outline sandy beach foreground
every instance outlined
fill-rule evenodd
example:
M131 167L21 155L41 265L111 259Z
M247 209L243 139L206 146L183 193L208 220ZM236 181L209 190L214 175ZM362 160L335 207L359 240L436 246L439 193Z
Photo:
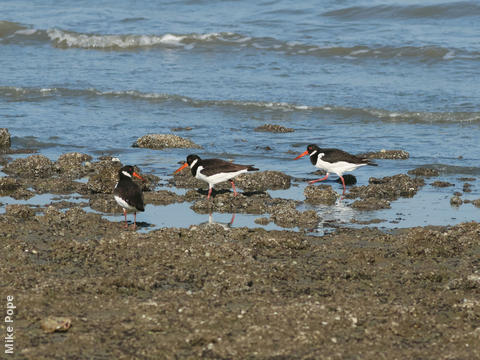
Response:
M2 249L0 254L1 296L5 310L8 302L15 307L9 322L1 322L2 335L8 336L10 328L14 334L11 359L157 359L192 358L237 359L404 359L468 359L480 357L480 223L474 222L442 227L422 227L385 232L371 227L351 229L338 226L337 230L324 236L313 236L301 231L230 228L212 223L184 228L165 228L144 233L122 229L122 222L111 222L94 212L85 212L83 202L58 202L49 206L9 205L0 217L0 234ZM86 157L69 154L51 164L36 155L27 158L43 165L13 166L10 160L3 160L4 169L13 175L2 178L1 191L20 198L43 192L84 193L85 201L109 207L113 199L100 189L109 189L108 177L91 175L88 184L69 180L84 176L88 166L104 170L110 167L110 160L89 165ZM264 210L273 218L281 218L282 206L288 216L292 215L290 202L266 198L265 194L251 193L237 199L220 191L213 204L246 204L244 210L263 211L247 202L270 204ZM168 192L152 192L146 201L179 201ZM50 329L44 324L48 317L62 317L66 322ZM196 193L200 209L205 195ZM306 212L292 212L301 220Z

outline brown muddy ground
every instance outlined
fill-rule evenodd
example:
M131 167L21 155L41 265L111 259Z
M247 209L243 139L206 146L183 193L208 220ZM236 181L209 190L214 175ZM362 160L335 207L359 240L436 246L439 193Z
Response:
M167 228L146 234L140 234L77 208L62 213L52 208L35 216L29 208L9 207L7 214L0 217L2 296L5 308L7 294L14 297L15 354L8 358L23 359L154 359L169 358L262 359L383 359L471 359L480 357L480 224L468 223L448 228L415 228L387 235L375 229L340 230L324 237L313 237L294 232L256 230L244 228L226 230L220 226L195 227L188 229ZM71 318L72 327L64 333L45 333L39 324L50 315Z
M352 229L339 228L333 233L318 237L301 232L240 228L226 229L219 225L194 226L188 229L167 228L141 234L81 209L86 203L60 202L55 206L34 208L24 205L7 205L5 214L0 216L0 293L6 317L7 296L13 296L15 311L12 324L0 323L3 338L8 324L14 327L14 353L8 359L320 359L480 359L480 224L475 222L450 227L416 228L387 233L374 228ZM61 158L74 164L66 168L37 156L24 163L8 162L11 177L2 179L0 190L22 198L34 192L84 193L89 202L100 208L110 206L111 198L108 194L91 192L110 188L112 179L104 176L96 180L94 171L114 171L119 165L104 160L94 163L73 154ZM401 197L403 183L412 181L407 177L392 177L374 180L369 186L357 188L359 198L364 199L374 186L379 192L390 188ZM231 201L251 201L272 204L267 212L273 219L284 210L295 209L292 204L260 194L254 194ZM67 331L48 333L44 330L44 320L51 316L68 318L72 325ZM187 196L179 199L167 192L150 192L151 201L190 201ZM76 178L86 173L91 174L89 183L67 182L67 177ZM230 195L219 193L214 206L220 201L230 205ZM202 205L203 197L195 202Z

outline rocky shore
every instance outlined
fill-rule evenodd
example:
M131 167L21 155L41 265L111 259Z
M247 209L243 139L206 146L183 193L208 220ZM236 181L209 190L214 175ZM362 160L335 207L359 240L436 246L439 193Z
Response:
M294 180L281 172L260 172L239 177L237 184L242 190L235 199L228 185L219 186L211 201L206 200L205 184L197 183L187 171L171 178L170 186L188 189L183 195L157 187L159 179L152 174L141 174L147 180L142 183L146 203L162 206L174 203L188 203L195 212L241 212L258 215L258 224L273 222L286 230L270 231L260 228L228 228L217 225L197 225L186 228L164 228L144 233L123 229L121 222L110 222L100 215L120 211L111 195L121 163L112 157L93 158L82 153L67 153L54 161L37 154L14 160L0 155L1 170L8 176L0 177L0 195L20 199L29 199L38 194L58 194L58 199L43 205L6 205L0 217L2 299L12 296L14 307L15 354L10 358L27 359L78 358L107 359L211 358L216 359L398 359L411 358L434 359L467 359L480 357L480 223L472 222L451 226L414 228L387 232L371 227L352 229L338 225L336 230L323 236L312 236L307 230L316 227L322 215L313 210L298 210L299 201L272 197L267 191L272 188L288 189ZM354 208L366 210L385 208L401 197L412 197L426 185L439 186L428 180L435 172L419 171L371 180L366 184L350 187L346 197ZM305 203L331 205L340 200L331 185L305 187ZM76 201L63 200L63 195L76 196ZM8 324L1 322L3 334Z

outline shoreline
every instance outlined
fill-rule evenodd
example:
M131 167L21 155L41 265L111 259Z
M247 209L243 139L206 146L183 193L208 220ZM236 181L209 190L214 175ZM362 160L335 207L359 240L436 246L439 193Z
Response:
M287 227L303 221L306 229L312 225L313 210L298 210L298 201L274 198L265 192L242 193L236 198L220 187L209 206L204 199L205 193L194 190L197 184L187 185L184 195L166 190L145 191L146 202L158 206L170 204L191 204L207 217L209 209L222 212L228 217L231 206L285 228L281 230L229 226L224 224L200 224L182 228L164 227L146 232L124 231L122 221L109 221L103 214L113 211L115 204L108 190L115 179L109 176L119 166L106 157L96 161L74 153L62 155L55 163L30 155L14 174L1 178L1 191L19 198L29 198L33 195L59 193L49 206L5 205L5 213L0 215L0 234L4 248L1 254L2 297L11 296L16 300L14 358L36 359L71 356L74 352L92 358L275 358L471 358L480 356L480 324L478 319L480 279L478 260L480 245L480 223L471 222L450 226L426 226L385 231L372 226L353 228L337 222L329 233L312 235L306 230L292 231ZM313 189L310 198L319 201L332 190L323 186ZM52 334L47 326L51 317L64 320ZM145 188L154 189L157 179L147 173ZM406 177L398 186L412 185ZM68 198L69 194L79 194L75 202ZM372 188L362 187L356 191L367 193ZM175 180L189 181L187 174ZM87 176L90 180L81 182L74 180ZM88 206L99 213L84 211ZM34 176L20 172L33 170ZM31 161L44 164L36 168ZM92 193L93 188L104 192Z

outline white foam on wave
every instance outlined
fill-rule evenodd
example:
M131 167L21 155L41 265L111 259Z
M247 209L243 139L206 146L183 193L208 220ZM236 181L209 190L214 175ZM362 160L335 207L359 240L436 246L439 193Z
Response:
M37 31L37 29L21 29L23 30L19 30L15 31L15 34L22 35L30 36L31 35L35 34Z
M359 49L361 50L356 50L351 52L350 54L351 56L355 56L368 53L369 52L371 51L367 49Z
M211 41L219 39L221 35L217 33L181 35L169 34L165 34L160 36L154 35L103 35L83 34L63 31L58 29L51 29L46 31L50 39L59 45L63 46L81 48L96 48L100 49L117 48L123 48L150 47L158 45L162 45L184 47L189 50L193 48L192 42L199 41Z
M443 57L444 60L450 60L455 58L455 54L456 55L454 50L451 50L447 52Z

